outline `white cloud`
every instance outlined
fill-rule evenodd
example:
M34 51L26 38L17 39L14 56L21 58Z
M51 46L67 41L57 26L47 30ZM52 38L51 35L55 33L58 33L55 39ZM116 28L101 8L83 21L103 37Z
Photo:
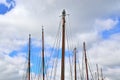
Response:
M7 55L0 53L4 56L1 56L4 58L0 60L0 68L1 66L0 70L1 72L0 79L3 80L8 80L9 79L10 80L19 78L20 80L22 77L24 75L19 73L22 72L23 72L25 67L24 68L26 59L24 57L20 56L16 56L13 58Z
M120 79L119 75L120 71L120 69L119 68L110 68L105 71L105 75L107 75L110 79L111 80L115 80L113 79L118 80ZM107 79L106 76L105 79ZM111 74L114 73L116 74Z
M120 36L120 35L114 35L116 36L111 36L111 38L107 40L102 40L98 42L92 43L93 44L87 51L88 56L89 54L89 58L90 58L92 63L95 64L99 64L103 66L103 71L104 69L103 73L106 79L111 80L116 79L114 80L120 79L120 78L117 74L119 74L119 71L120 67L119 69L120 64L118 63L120 63L120 59L117 57L119 57L120 47L118 44L119 44L120 39L116 38ZM112 73L116 73L116 74L112 74Z
M118 23L118 19L112 20L114 19L107 19L103 20L96 20L95 23L96 25L95 26L100 30L109 30L115 27Z
M0 64L1 67L1 72L2 76L8 75L7 74L2 74L3 72L2 71L7 70L11 73L11 78L13 74L15 76L20 76L16 74L20 72L21 71L11 71L8 69L12 69L16 68L16 64L23 64L22 60L24 60L23 57L18 57L20 56L14 57L10 57L13 59L8 62L4 59L9 59L5 56L6 54L9 58L8 54L14 50L18 50L27 43L28 38L28 34L31 33L33 38L37 40L42 38L41 37L41 26L44 25L45 27L45 42L50 44L50 47L54 39L55 33L57 33L58 25L61 18L62 17L59 17L61 14L62 9L66 9L67 13L71 15L69 20L67 16L67 22L66 20L67 27L70 27L68 21L69 21L72 28L72 31L73 35L71 36L79 41L80 41L80 45L83 41L86 41L89 47L88 53L92 53L90 54L94 60L97 60L95 62L108 66L115 66L119 65L119 58L115 58L119 56L119 48L120 48L118 39L120 34L114 35L112 35L110 40L105 40L101 39L101 34L100 36L98 32L104 30L108 30L112 28L118 23L118 19L112 20L114 19L109 18L105 19L104 18L111 16L116 16L120 13L119 8L120 10L120 1L118 0L90 0L92 1L86 0L77 0L79 1L65 0L38 0L32 1L34 0L16 0L16 7L9 12L5 15L0 15L0 56L5 64L3 65L6 67L2 67L3 63ZM37 41L37 44L36 41L34 45L39 46ZM19 59L17 63L16 62L17 57ZM8 63L10 65L7 67ZM4 78L6 77L0 77L0 78ZM13 64L15 65L11 65L11 63ZM106 72L106 76L108 75ZM75 37L73 37L74 34ZM114 77L115 76L111 77L114 78ZM117 76L116 76L116 77L120 78ZM6 80L8 80L7 77Z

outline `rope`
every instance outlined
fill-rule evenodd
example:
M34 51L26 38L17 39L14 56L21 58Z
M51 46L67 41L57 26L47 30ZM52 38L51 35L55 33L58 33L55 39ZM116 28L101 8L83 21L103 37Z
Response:
M73 80L72 69L71 60L70 56L71 57L69 52L69 60L70 68L70 72L71 80ZM68 51L70 51L70 48L68 43L69 43L68 39L69 41L69 38L67 38L67 43ZM67 36L67 33L66 34Z
M80 62L78 60L78 64L80 73L79 72L81 80L83 80L82 73L81 75L82 70L80 68Z
M58 38L60 34L59 35L60 31L61 22L60 20L59 27L59 28L57 32L56 39L54 43L53 47L51 51L52 55L51 53L49 60L48 58L47 66L47 68L49 64L53 55L54 55L55 50L55 46L56 47L58 42ZM53 65L52 68L51 73L48 72L47 76L49 76L50 76L50 80L51 80L52 73L53 69ZM53 61L53 63L52 66L54 63ZM48 77L47 78L47 80L48 80Z
M84 65L85 60L84 62L85 58L84 55L85 57L84 52L82 52L83 56L82 57L82 77L83 75L82 79L85 79L85 72L84 74L85 70L84 72L85 63Z
M91 63L89 55L87 55L88 59L88 66L91 76L92 80L94 80L94 79L92 71L94 70L91 70L91 64L89 63Z

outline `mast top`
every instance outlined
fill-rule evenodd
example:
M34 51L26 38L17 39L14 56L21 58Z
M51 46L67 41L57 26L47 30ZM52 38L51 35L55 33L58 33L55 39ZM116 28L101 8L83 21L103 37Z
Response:
M65 15L66 17L66 13L65 8L62 13L63 18Z

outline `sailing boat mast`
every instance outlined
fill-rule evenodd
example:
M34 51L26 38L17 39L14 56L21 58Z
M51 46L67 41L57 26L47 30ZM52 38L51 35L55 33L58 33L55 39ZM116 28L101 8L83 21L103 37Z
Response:
M44 77L45 79L44 74L44 30L42 25L42 68L43 72L42 70L43 74L43 80L45 80Z
M65 10L63 10L62 15L62 53L61 66L61 80L64 80L65 71L64 73L65 69L64 66L65 68L65 58L64 60L65 56L65 18L66 14Z
M87 60L86 51L85 41L83 44L84 53L85 57L85 61L86 71L86 77L87 79L85 80L89 80L88 71L88 65L87 62L88 64Z
M31 48L31 34L29 34L29 47L28 52L29 50L28 55L28 80L30 80L30 60Z
M75 76L75 80L77 80L77 76L76 69L76 48L74 48L74 66L75 74L74 72Z

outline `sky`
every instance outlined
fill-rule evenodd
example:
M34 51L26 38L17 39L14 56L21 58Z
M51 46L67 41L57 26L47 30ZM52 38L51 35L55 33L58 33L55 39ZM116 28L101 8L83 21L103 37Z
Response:
M67 14L69 14L66 18L66 25L72 29L68 30L71 32L71 37L74 42L73 46L71 47L77 46L78 50L78 55L81 55L82 51L82 44L84 41L86 42L87 54L93 64L99 64L99 66L103 68L103 72L105 77L105 80L120 80L120 75L119 77L120 71L120 44L119 46L120 38L120 0L67 0L0 0L0 75L0 80L17 80L22 78L26 68L25 69L27 59L28 43L28 35L31 34L32 36L32 53L37 56L37 59L41 56L36 54L41 52L41 30L42 26L44 26L45 32L45 37L46 57L50 56L49 52L53 49L53 44L56 38L57 31L59 27L59 24L61 20L61 14L63 9L65 9ZM33 73L32 74L34 75L36 71L34 69L34 63L38 63L33 59L32 64L33 69ZM60 65L60 57L58 60L58 65ZM66 61L68 61L68 57L66 55ZM67 77L68 70L67 72L68 68L66 71L66 75ZM60 76L59 72L56 76ZM52 68L48 68L49 71ZM10 75L8 76L6 78L6 75ZM59 67L56 69L59 70ZM70 78L66 78L66 80Z

